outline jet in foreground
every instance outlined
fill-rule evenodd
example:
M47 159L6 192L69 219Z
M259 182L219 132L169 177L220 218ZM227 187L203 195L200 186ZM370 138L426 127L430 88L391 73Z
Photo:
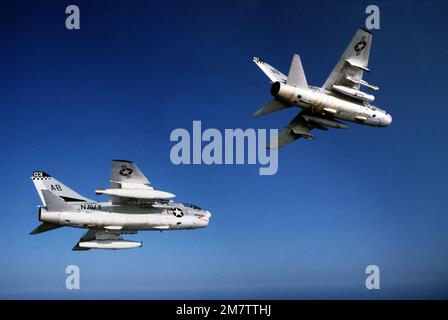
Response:
M275 98L253 114L257 116L295 106L299 106L303 109L279 134L270 144L269 148L277 148L303 137L310 140L315 137L309 132L314 129L328 130L328 127L343 129L349 126L338 119L372 126L383 127L390 125L393 118L385 111L371 104L375 97L360 90L361 85L373 90L379 90L378 86L368 83L362 79L364 71L369 72L368 64L372 35L368 30L359 29L344 52L339 61L321 88L308 85L299 55L294 55L288 77L264 61L255 57L254 61L258 66L270 79L273 83L271 87L271 95Z
M69 188L43 171L35 171L31 178L37 190L43 204L39 209L39 219L42 223L30 233L36 234L56 229L65 226L83 228L88 229L72 250L107 249L120 249L137 248L142 246L142 242L126 240L122 238L122 234L134 234L141 230L154 230L158 231L203 228L208 226L211 213L195 205L172 202L173 194L152 188L148 180L133 162L122 160L112 160L110 184L109 189L98 189L95 193L109 196L109 202L97 202L84 197Z

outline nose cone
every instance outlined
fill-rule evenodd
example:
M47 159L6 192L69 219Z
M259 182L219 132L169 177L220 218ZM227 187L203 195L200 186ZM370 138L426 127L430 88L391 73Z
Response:
M209 219L211 218L211 213L208 211L206 211L202 216L198 218L198 223L199 227L207 227L209 223Z
M389 114L387 114L386 119L386 123L385 121L386 126L390 125L392 122L392 116Z

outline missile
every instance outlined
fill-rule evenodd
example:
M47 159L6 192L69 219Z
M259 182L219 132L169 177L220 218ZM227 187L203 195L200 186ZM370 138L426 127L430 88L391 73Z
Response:
M137 248L142 247L142 242L133 241L125 240L93 240L91 241L82 241L78 243L78 246L82 248L91 249L110 249L114 250L119 249L126 249Z
M316 123L320 125L327 126L335 128L343 129L347 129L348 127L347 125L343 123L336 120L331 119L327 119L319 117L308 115L303 115L303 118L308 122L312 122Z
M333 89L334 89L339 92L346 95L369 102L370 102L374 101L375 97L374 96L358 90L339 85L333 85Z
M358 77L353 77L348 75L347 74L346 79L356 84L359 84L367 87L371 89L376 91L380 89L379 88L377 85L373 84L371 84L365 81Z

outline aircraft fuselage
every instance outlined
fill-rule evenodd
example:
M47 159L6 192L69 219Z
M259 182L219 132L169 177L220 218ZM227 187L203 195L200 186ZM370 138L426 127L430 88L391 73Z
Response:
M278 100L288 105L296 105L306 109L311 108L312 113L320 115L330 115L335 118L358 123L374 126L384 127L390 125L392 121L392 117L383 110L368 103L347 97L346 95L334 93L320 88L312 87L304 88L296 87L278 82L273 82L271 89L271 94Z
M188 208L181 205L172 206L166 209L156 208L114 205L107 203L83 203L81 204L72 204L75 208L79 208L74 211L64 211L60 212L48 211L44 208L40 208L39 217L39 221L66 226L84 228L90 228L110 230L126 230L130 231L147 230L157 230L155 231L203 228L208 226L209 220L211 214L207 210ZM87 207L92 208L85 210L80 208L82 207Z

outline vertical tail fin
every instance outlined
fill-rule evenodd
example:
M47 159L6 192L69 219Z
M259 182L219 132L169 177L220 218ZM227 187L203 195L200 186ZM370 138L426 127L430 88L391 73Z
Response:
M33 182L41 200L44 206L48 205L47 204L43 192L45 190L56 195L66 202L93 202L93 201L79 194L48 174L42 171L35 171L31 178Z
M301 60L299 55L295 54L292 61L286 84L296 87L308 88L308 86Z

